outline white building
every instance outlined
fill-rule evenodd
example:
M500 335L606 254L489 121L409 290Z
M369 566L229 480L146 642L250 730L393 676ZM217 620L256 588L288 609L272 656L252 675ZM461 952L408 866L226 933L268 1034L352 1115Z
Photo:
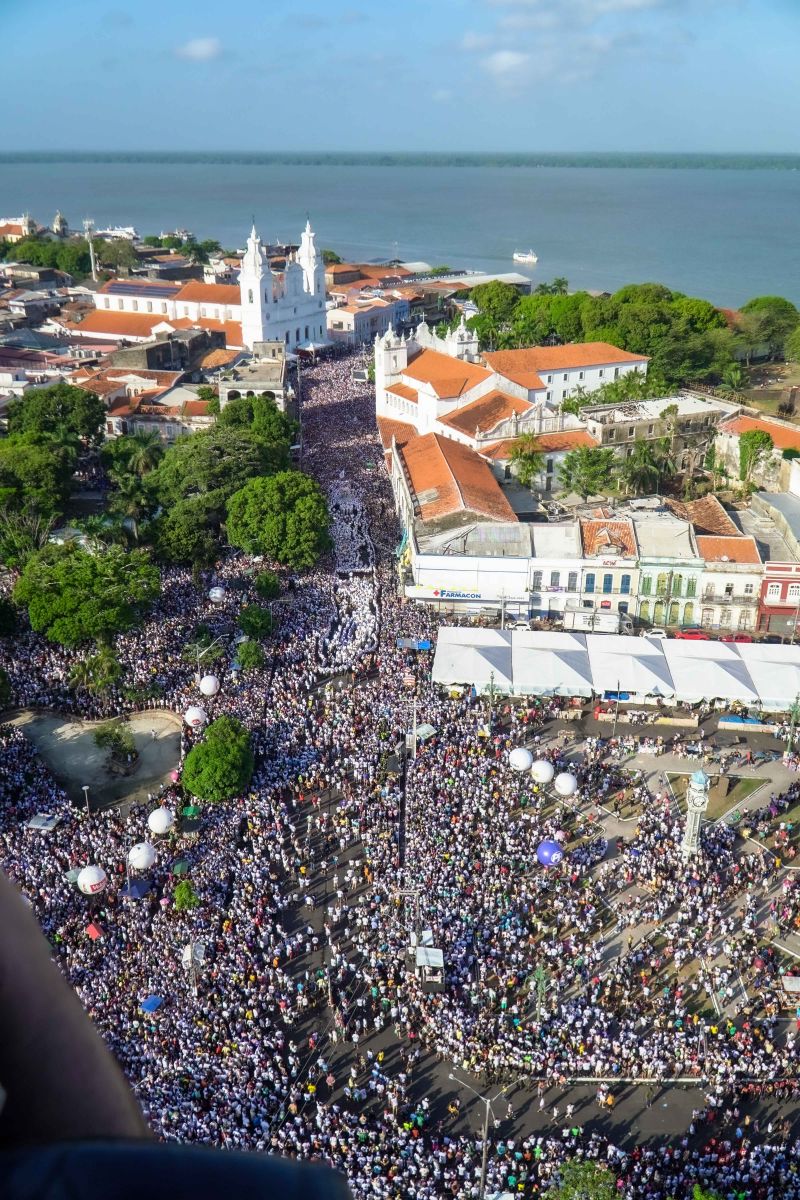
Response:
M751 536L711 536L699 535L696 539L699 555L705 561L701 579L701 624L705 628L726 632L754 629L756 625L764 568L755 538Z
M289 257L282 273L273 271L255 226L250 233L236 284L207 283L194 280L185 283L121 278L108 281L94 295L94 303L101 316L89 315L69 330L84 335L143 340L159 332L194 326L224 330L228 346L252 348L255 342L280 340L290 349L327 341L324 264L316 248L314 232L307 221L296 256Z

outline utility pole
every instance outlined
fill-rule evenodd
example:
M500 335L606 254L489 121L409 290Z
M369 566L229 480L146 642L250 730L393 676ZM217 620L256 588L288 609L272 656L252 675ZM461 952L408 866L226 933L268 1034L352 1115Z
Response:
M98 282L97 264L95 251L93 243L94 225L94 221L90 218L86 218L83 223L85 234L88 244L90 258L92 281Z
M495 676L494 671L490 671L490 676L490 730L493 719L494 701L494 684Z
M620 681L618 678L616 685L616 698L614 719L612 731L612 739L616 736L617 725L619 713L620 697Z
M417 753L417 698L415 693L413 700L412 707L412 746L411 748L412 760L416 761Z
M478 1200L485 1200L486 1178L488 1158L488 1138L489 1122L492 1104L501 1097L506 1090L513 1085L509 1083L503 1086L493 1098L481 1094L467 1082L451 1072L447 1077L452 1081L459 1083L473 1093L484 1106L484 1115L482 1137L482 1159L479 1185Z

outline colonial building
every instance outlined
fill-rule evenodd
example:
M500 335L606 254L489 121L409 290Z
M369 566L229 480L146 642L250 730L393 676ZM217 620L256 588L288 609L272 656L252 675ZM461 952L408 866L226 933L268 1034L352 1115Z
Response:
M722 632L746 631L755 628L764 569L757 544L752 536L741 536L718 537L701 535L696 538L699 553L704 562L700 600L700 623L705 628Z
M583 408L581 414L587 429L597 444L614 449L619 457L629 457L637 442L669 439L679 470L701 465L718 425L736 410L736 406L688 393L682 393L674 396L612 405L588 406Z
M633 522L630 518L621 518L611 515L599 515L579 520L583 559L581 590L581 608L608 612L633 613L635 609L639 578L637 538Z
M97 313L87 315L81 322L69 323L70 332L83 336L143 341L157 333L192 326L223 330L228 348L252 348L253 343L279 339L291 349L326 341L326 316L324 270L321 254L317 252L314 233L307 221L297 254L289 257L282 272L274 272L257 231L253 226L236 283L179 282L166 280L116 279L107 282L93 295Z

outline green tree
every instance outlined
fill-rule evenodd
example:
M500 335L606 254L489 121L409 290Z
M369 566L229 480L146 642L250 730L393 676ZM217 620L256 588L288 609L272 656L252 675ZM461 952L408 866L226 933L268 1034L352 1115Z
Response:
M270 444L290 446L296 439L298 431L297 423L281 412L271 394L241 396L228 402L220 411L217 422L218 427L232 426L239 428L249 428L266 442Z
M107 722L95 729L94 736L94 741L99 748L107 748L110 752L113 759L124 760L137 755L135 740L127 721L121 719Z
M238 618L238 626L250 639L261 639L267 637L272 631L273 624L271 611L267 608L257 605L247 605L241 609Z
M733 364L724 373L721 381L716 390L731 400L742 400L747 386L747 377L739 364Z
M272 600L276 598L280 595L281 589L280 578L275 572L268 570L264 570L255 576L253 581L256 592L263 599L268 600Z
M324 265L336 265L341 263L342 259L336 252L329 248L322 248L322 257Z
M578 493L585 501L591 495L608 494L613 484L614 464L614 452L611 448L581 446L565 455L559 469L559 480L563 490Z
M174 907L177 912L189 911L195 909L200 903L199 898L193 887L192 883L188 880L182 880L175 885L173 892L173 899Z
M283 442L269 443L252 430L215 425L212 429L196 433L180 439L167 450L158 466L150 475L149 482L158 501L165 507L198 494L214 495L219 511L224 511L224 501L252 478L285 469L289 460L288 446Z
M206 496L195 496L172 504L156 518L153 524L154 544L158 557L165 562L200 567L210 566L215 562L221 551L219 528L223 513L221 497L215 492Z
M117 656L110 646L101 646L97 653L76 661L71 670L69 678L70 686L96 694L101 694L110 690L122 675L122 667Z
M776 296L762 296L753 298L742 305L741 312L754 322L752 333L756 340L767 344L772 357L781 352L787 337L800 325L800 314L794 304L784 298Z
M626 486L634 495L641 495L655 491L664 477L669 475L672 464L668 452L668 446L659 447L657 443L646 441L637 441L630 454L620 466L620 475Z
M489 320L498 328L511 321L520 299L519 294L514 286L498 281L493 281L474 287L470 293L470 298L480 311L481 315Z
M593 1162L573 1159L564 1163L559 1172L559 1181L552 1193L553 1200L616 1200L619 1194L616 1184L616 1179L610 1169Z
M23 397L10 401L8 408L8 429L10 434L50 434L67 430L83 442L91 446L98 445L102 439L106 412L103 404L96 394L79 387L62 382L46 388L36 389Z
M126 273L139 264L139 255L131 242L125 239L118 239L108 240L96 238L94 242L95 255L99 263L116 271L122 271Z
M515 440L511 448L510 459L516 475L523 487L531 487L545 469L546 456L540 449L535 435L529 434L523 434Z
M127 458L127 466L129 471L136 476L142 477L150 473L157 466L164 454L164 446L158 432L152 431L135 433L129 437L129 450Z
M186 757L182 774L183 786L190 794L202 800L213 802L221 802L241 795L249 783L253 772L254 762L249 733L240 722L228 716L222 716L208 726L202 741L191 749Z
M29 514L34 523L37 519L47 521L62 509L69 495L73 463L69 455L61 452L55 446L37 441L35 435L12 435L0 441L0 507L8 511L22 511Z
M73 542L62 546L48 545L28 560L14 588L14 601L26 607L32 628L54 642L71 647L90 639L105 639L131 628L138 622L149 604L158 596L160 589L159 573L144 551L138 550L128 553L116 545L101 553L90 553L81 549Z
M109 502L109 509L111 513L119 517L126 527L130 529L134 541L139 542L139 522L152 511L152 501L138 476L130 475L120 480L115 491L111 494Z
M774 443L770 434L762 430L751 430L739 435L739 460L740 464L739 477L745 486L749 485L756 468L766 455L773 449Z
M309 568L330 544L328 535L329 517L324 495L316 482L301 472L284 471L271 477L252 479L232 496L228 504L227 530L229 543L254 555L262 554L282 564L297 568Z
M0 668L0 710L8 708L11 705L13 697L13 690L9 676L5 669Z
M786 358L795 361L800 360L800 324L787 336L784 346L784 351Z
M249 640L240 644L237 649L237 660L242 670L246 671L253 670L259 670L263 668L265 664L265 657L263 649L256 641Z
M218 398L218 394L215 388L208 385L201 385L196 390L198 400L212 401Z

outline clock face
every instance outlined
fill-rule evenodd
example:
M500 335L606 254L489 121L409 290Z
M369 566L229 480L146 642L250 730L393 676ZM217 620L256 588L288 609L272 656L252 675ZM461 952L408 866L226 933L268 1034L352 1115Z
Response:
M688 803L690 807L696 811L704 811L707 806L707 796L703 793L690 792L688 796Z

